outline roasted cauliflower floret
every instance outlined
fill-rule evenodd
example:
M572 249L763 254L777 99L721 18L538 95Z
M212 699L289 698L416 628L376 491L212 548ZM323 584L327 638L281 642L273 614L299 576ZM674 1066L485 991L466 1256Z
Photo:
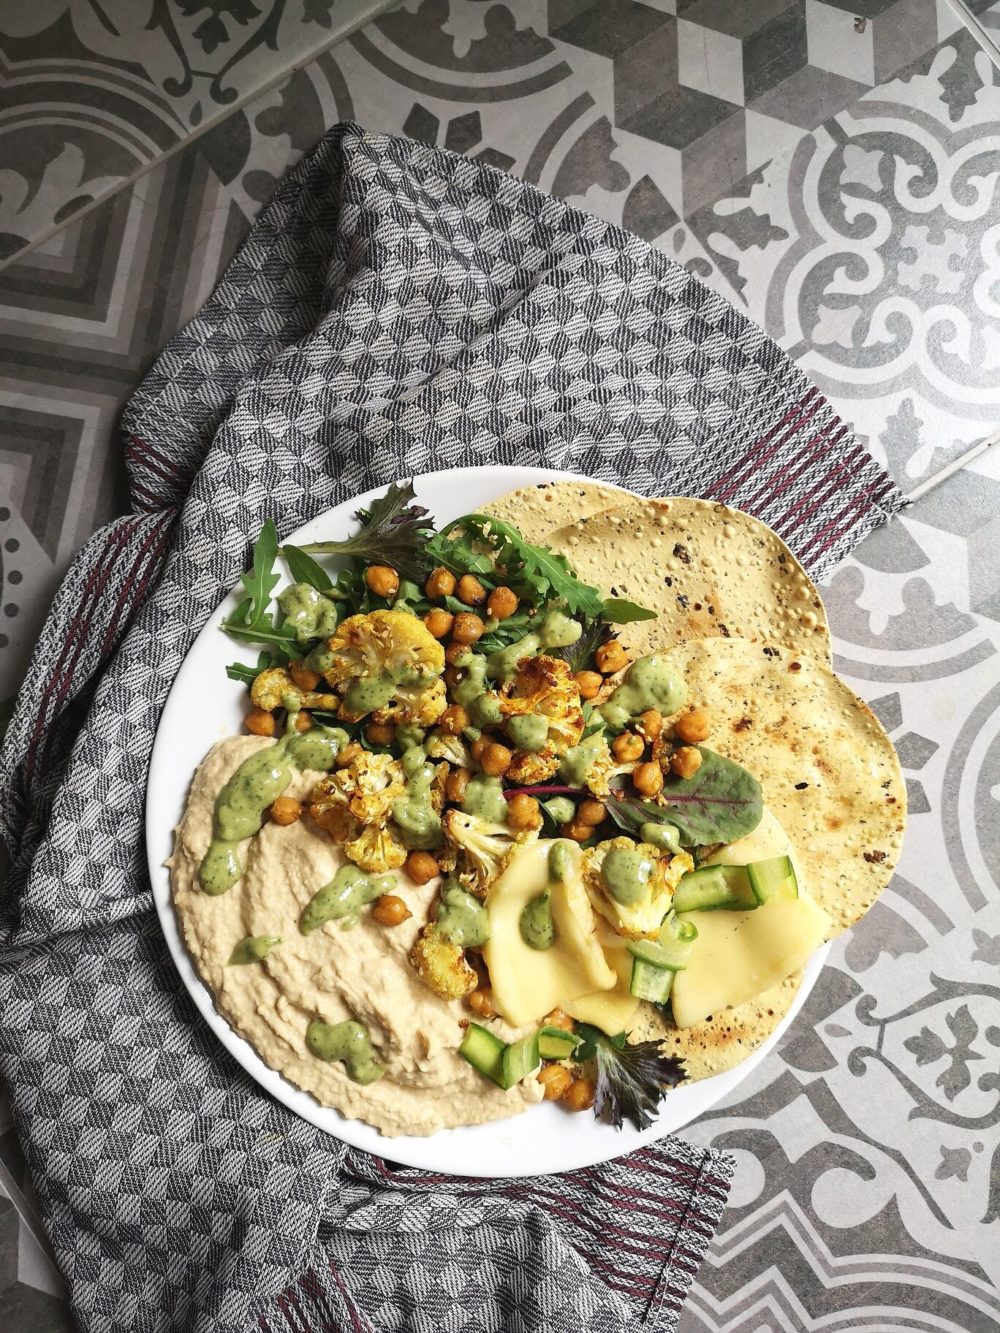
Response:
M420 619L406 611L380 610L345 618L328 642L334 660L323 676L343 699L339 714L346 720L355 721L370 714L377 722L408 723L423 727L433 726L447 706L445 686L440 677L445 665L444 648L428 631Z
M461 737L447 734L439 729L435 729L426 740L425 747L426 753L431 759L446 760L454 766L469 769L473 766L468 747Z
M394 825L389 822L394 802L406 793L406 779L401 763L388 755L363 752L347 766L328 775L316 784L311 794L309 815L342 846L348 858L364 870L381 871L398 868L406 860L407 850Z
M597 797L607 797L612 791L611 785L614 778L620 775L630 773L636 768L638 761L621 762L612 753L607 739L602 735L588 737L584 743L591 758L582 783Z
M518 785L530 785L545 781L557 771L560 756L580 740L584 727L579 691L569 665L565 660L542 655L521 660L512 681L502 688L500 704L504 719L530 714L547 718L548 730L544 746L537 752L516 751L506 777L509 782Z
M665 856L658 848L621 836L600 843L583 853L583 869L584 881L594 909L608 921L618 934L632 938L655 938L670 907L674 892L682 875L693 869L693 860L687 852ZM644 890L637 902L624 903L611 896L602 872L606 860L610 853L621 853L630 858L637 871L636 882Z
M502 824L490 822L456 809L450 809L444 817L443 826L447 844L455 851L454 875L463 886L480 897L484 897L489 887L502 872L513 851L522 844L537 839L540 828L515 831Z
M478 975L468 962L463 948L445 938L434 923L429 923L422 930L412 945L409 956L410 963L425 984L443 999L458 999L478 988L479 982Z
M343 844L344 852L353 863L363 870L374 872L381 872L400 868L406 860L407 850L391 826L381 827L370 825L362 825L357 836Z
M256 707L269 712L279 708L286 708L291 711L312 708L333 711L339 707L340 701L335 694L300 690L294 683L286 670L282 668L268 668L258 673L251 686L251 698Z

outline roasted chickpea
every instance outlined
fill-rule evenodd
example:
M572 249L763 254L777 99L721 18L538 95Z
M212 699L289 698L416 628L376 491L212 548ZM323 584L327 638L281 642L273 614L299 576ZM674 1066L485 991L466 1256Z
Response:
M473 613L461 613L456 616L452 629L452 639L454 643L469 644L477 642L482 636L485 630L485 625L481 618Z
M539 825L539 804L536 799L523 793L518 793L509 799L508 806L507 822L509 827L515 830L527 830Z
M299 801L291 797L280 796L271 804L269 813L271 821L281 826L287 826L296 822L301 818L303 807Z
M452 664L448 664L445 668L443 675L445 683L448 687L453 687L461 681L463 674L462 669Z
M445 792L447 800L456 804L460 804L464 797L465 791L469 781L469 772L463 768L453 768L449 773L446 781Z
M574 1026L574 1020L567 1014L562 1009L556 1008L546 1015L543 1021L543 1025L560 1028L567 1031L572 1031Z
M674 734L680 740L689 744L705 740L709 734L709 720L707 714L701 710L694 709L680 717L674 724Z
M633 732L623 732L612 741L611 745L612 753L621 763L632 762L637 760L642 756L645 746L643 738Z
M425 583L425 591L428 598L434 600L454 594L456 586L456 578L449 570L439 566L432 571Z
M702 764L702 755L695 747L685 746L679 748L671 754L669 764L671 773L680 778L685 779L693 777Z
M300 733L310 730L313 726L313 720L311 714L306 711L299 711L294 715L295 719L294 724L296 732Z
M301 662L296 662L289 668L289 674L293 682L302 691L312 691L316 690L322 678L320 673L308 668Z
M367 724L365 732L367 738L373 745L387 746L392 742L395 736L395 727L390 723L379 723L374 721Z
M468 605L478 605L485 601L487 595L486 590L478 578L470 574L465 574L458 581L456 592L457 598Z
M656 709L649 709L642 713L637 720L640 728L647 741L654 741L661 735L663 727L663 718L661 712Z
M484 752L488 745L492 743L489 737L482 736L471 743L470 752L473 758L476 762L481 763Z
M469 644L454 640L447 645L445 652L446 661L453 666L462 659L470 652Z
M436 639L443 639L451 631L455 618L453 614L441 608L434 608L424 616L423 622L429 633Z
M484 772L490 776L503 776L510 766L513 759L513 752L506 746L494 741L489 741L483 750L479 760Z
M348 766L364 752L359 742L353 741L348 743L339 753L335 761L336 768L344 768Z
M371 565L365 572L365 582L369 589L377 596L387 599L394 598L399 589L400 580L397 572L389 566L381 565Z
M408 854L405 864L405 868L407 875L413 883L420 885L425 884L440 874L440 869L436 860L431 854L425 851L413 851Z
M489 596L486 609L489 615L499 620L509 618L518 610L519 600L513 590L505 586L499 586Z
M597 826L603 822L607 813L606 808L601 801L594 799L584 799L577 808L576 821L592 828Z
M438 720L438 726L445 734L455 736L460 734L469 724L469 717L465 708L458 704L451 704L444 712Z
M573 1083L573 1076L569 1069L563 1065L555 1063L543 1065L536 1076L538 1080L544 1087L544 1100L561 1100Z
M467 998L468 1006L480 1017L484 1019L490 1019L496 1016L496 1011L493 1003L492 992L489 987L474 990Z
M584 1078L579 1078L572 1081L568 1087L563 1093L561 1099L571 1111L577 1112L589 1109L593 1106L595 1097L595 1085L591 1080Z
M584 842L594 836L594 827L581 823L577 818L572 821L562 826L561 832L563 836L580 843Z
M250 712L245 719L247 730L256 735L269 737L275 735L276 723L273 713L257 709Z
M587 701L597 696L603 686L603 679L598 672L587 670L575 673L574 679L578 687L581 699Z
M647 762L638 765L632 774L632 782L637 792L644 796L655 797L663 788L663 774L658 764L654 762Z
M616 639L612 639L598 647L595 653L595 660L599 671L605 675L611 674L619 671L628 665L628 658L620 642Z
M372 911L373 918L381 924L387 926L396 926L413 916L403 899L396 895L390 894L383 894L377 900Z

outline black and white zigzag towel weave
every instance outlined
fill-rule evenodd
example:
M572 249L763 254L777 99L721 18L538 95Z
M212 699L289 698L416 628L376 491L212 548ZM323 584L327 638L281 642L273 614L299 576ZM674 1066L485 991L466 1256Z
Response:
M732 1159L673 1139L601 1168L499 1186L420 1173L354 1152L290 1115L249 1081L199 1020L168 958L151 905L142 831L144 781L154 732L168 688L197 630L245 566L249 542L268 515L284 534L338 501L403 476L448 466L515 462L569 468L646 493L708 495L751 510L777 528L814 573L822 572L901 505L900 493L775 344L720 298L644 242L494 170L447 153L346 125L334 128L282 183L203 311L163 352L125 412L131 511L88 541L55 599L0 755L0 825L13 863L2 900L0 1063L52 1243L83 1330L449 1330L454 1333L671 1330L727 1197Z

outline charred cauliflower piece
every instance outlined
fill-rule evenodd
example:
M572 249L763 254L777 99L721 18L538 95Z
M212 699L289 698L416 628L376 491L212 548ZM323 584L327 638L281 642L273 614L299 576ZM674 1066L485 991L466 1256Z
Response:
M583 853L583 869L584 881L594 909L607 920L618 934L632 938L654 938L658 935L663 919L669 910L675 889L682 875L693 869L693 859L685 851L669 857L652 845L634 842L629 838L621 836L600 843ZM639 858L649 866L642 897L635 903L622 904L609 894L602 872L605 859L612 853L621 853Z
M503 824L494 823L452 808L444 817L443 828L448 846L454 849L455 855L453 870L456 878L463 886L479 897L484 897L489 886L499 877L514 850L523 843L536 840L542 823L536 828L516 832Z
M542 655L522 660L513 679L501 692L500 707L504 718L533 714L548 719L548 732L543 749L534 753L515 751L512 763L506 774L507 781L516 785L530 785L545 781L557 771L560 756L580 740L584 727L579 691L568 663L563 660Z
M478 975L468 962L463 947L444 938L434 923L429 923L422 930L412 945L409 956L410 963L425 984L443 999L458 999L477 989L479 984Z
M332 711L339 707L340 699L333 694L301 690L295 685L287 671L282 668L269 668L260 672L253 681L250 692L252 701L256 707L269 712L279 708L286 708L291 711L303 709L318 709Z
M601 736L593 740L592 752L593 757L584 780L585 785L595 796L602 797L611 795L611 782L617 776L632 772L637 766L638 761L620 762L612 753L607 739ZM593 738L588 738L586 743L590 748Z
M323 676L343 698L339 716L352 722L370 714L377 722L408 723L423 727L432 726L448 706L444 682L440 678L445 664L444 647L432 637L420 619L406 611L379 610L346 618L328 642L334 660Z
M406 793L406 779L401 764L389 755L362 752L346 767L331 773L316 784L310 797L309 815L340 844L351 861L367 871L383 871L400 867L406 859L407 851L395 828L389 821L394 801Z

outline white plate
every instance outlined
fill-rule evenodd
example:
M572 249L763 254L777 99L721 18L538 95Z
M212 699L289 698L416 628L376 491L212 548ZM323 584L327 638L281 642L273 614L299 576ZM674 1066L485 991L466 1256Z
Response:
M218 630L221 622L239 600L232 593L210 618L189 651L169 694L154 744L147 790L146 829L148 859L155 903L173 960L199 1011L221 1042L261 1086L301 1117L347 1143L402 1163L442 1173L491 1177L545 1174L597 1164L679 1130L732 1092L768 1054L800 1008L816 980L830 946L825 946L811 960L793 1006L767 1042L734 1070L668 1093L655 1124L643 1132L629 1126L618 1132L585 1113L573 1115L547 1103L508 1120L438 1132L430 1137L384 1137L376 1129L323 1106L267 1066L216 1010L211 993L198 976L182 940L171 902L168 870L162 864L171 851L173 830L181 815L191 776L213 742L240 730L247 699L241 687L226 678L225 665L236 658L254 663L257 651L237 644ZM534 468L491 467L429 473L414 479L417 496L441 525L516 487L554 480L589 480L574 474ZM344 537L355 528L354 512L384 491L381 487L328 511L288 537L297 544Z

